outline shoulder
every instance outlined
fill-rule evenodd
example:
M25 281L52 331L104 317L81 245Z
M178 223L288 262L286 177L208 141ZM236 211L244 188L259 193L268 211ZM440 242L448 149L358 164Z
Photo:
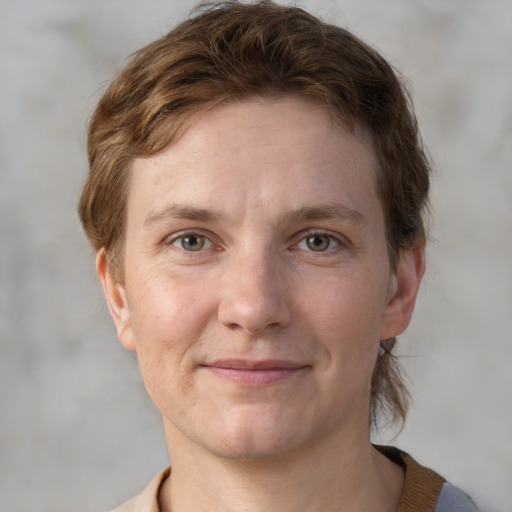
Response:
M159 505L158 501L160 489L163 483L168 477L171 471L170 467L168 467L156 475L143 492L123 504L111 511L112 512L159 512Z
M470 498L460 490L448 483L445 483L441 491L435 510L435 512L478 512L479 510Z
M135 505L136 502L138 498L138 496L136 496L118 507L117 507L110 512L132 512L136 510Z

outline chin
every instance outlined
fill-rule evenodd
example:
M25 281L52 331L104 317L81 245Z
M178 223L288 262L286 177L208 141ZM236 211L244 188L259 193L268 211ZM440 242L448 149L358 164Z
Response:
M213 447L209 450L221 458L234 460L252 462L256 461L263 462L286 458L290 456L300 447L301 443L288 439L276 439L262 438L262 435L254 434L243 439L227 439Z
M313 435L308 436L308 430L302 422L296 418L292 421L287 421L280 415L273 416L267 412L258 415L247 414L242 418L227 420L217 431L217 436L211 439L210 451L223 458L252 461L263 461L288 457L312 440Z

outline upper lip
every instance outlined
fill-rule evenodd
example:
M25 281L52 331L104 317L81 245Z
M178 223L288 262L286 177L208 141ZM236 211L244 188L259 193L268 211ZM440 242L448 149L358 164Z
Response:
M242 359L224 359L222 360L217 360L203 364L202 366L240 370L264 370L287 369L298 369L307 366L307 364L292 362L294 361L266 359L268 360L258 360L254 361Z

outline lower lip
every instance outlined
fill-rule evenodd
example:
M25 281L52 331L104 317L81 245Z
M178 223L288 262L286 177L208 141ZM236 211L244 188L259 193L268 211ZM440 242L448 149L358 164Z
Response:
M255 387L268 385L289 379L302 371L306 367L294 368L254 369L239 369L207 366L206 369L217 376L245 386L250 386Z

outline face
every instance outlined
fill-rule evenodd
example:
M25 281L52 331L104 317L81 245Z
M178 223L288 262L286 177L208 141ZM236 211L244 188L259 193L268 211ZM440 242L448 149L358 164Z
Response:
M379 341L399 334L408 323L423 270L422 250L403 254L396 273L391 271L386 246L384 219L375 184L376 161L366 134L352 133L333 123L326 108L299 98L247 100L217 107L199 116L178 142L157 156L134 161L128 198L124 281L118 284L110 275L103 252L98 254L97 267L122 344L136 351L146 388L162 415L170 447L183 444L224 457L251 458L283 456L331 440L367 438L371 376L378 352Z

